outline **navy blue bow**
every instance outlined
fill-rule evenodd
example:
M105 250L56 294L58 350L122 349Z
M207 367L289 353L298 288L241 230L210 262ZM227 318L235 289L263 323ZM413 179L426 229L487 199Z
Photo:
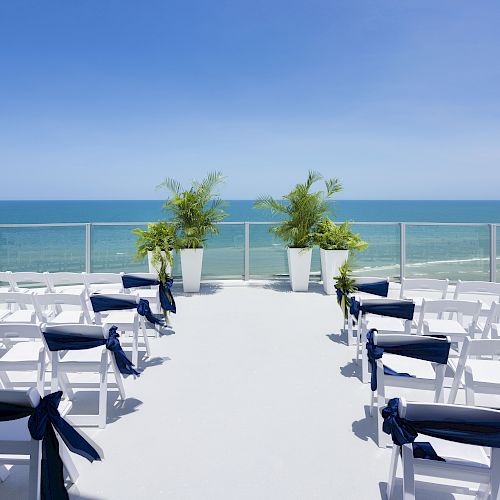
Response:
M418 433L411 424L404 419L400 418L398 412L399 398L392 398L388 403L386 407L382 409L382 415L384 419L383 426L383 431L387 434L391 435L393 441L396 445L401 446L414 441L418 435Z
M58 406L62 397L62 392L58 391L42 398L38 406L34 408L2 402L0 406L0 421L16 420L29 416L28 427L31 437L35 440L42 440L41 495L42 500L65 500L69 498L64 485L63 464L59 454L59 444L55 431L59 434L66 445L72 452L80 455L91 462L101 459L99 453L68 423L61 417L58 411Z
M176 304L172 293L173 279L168 278L165 284L159 283L159 294L161 306L164 311L170 311L176 314Z
M116 326L112 326L109 331L107 339L101 338L89 337L81 335L73 335L51 330L44 332L44 336L48 347L50 351L73 350L83 350L100 346L105 345L107 349L111 351L113 355L120 373L124 375L131 375L138 376L139 374L133 367L133 363L128 359L120 344Z
M146 299L140 299L137 304L135 297L114 297L103 294L92 294L90 298L94 312L100 312L114 310L138 309L136 310L140 315L145 317L150 323L163 325L163 322L152 313L149 303Z
M165 284L161 283L159 279L133 274L126 274L122 276L122 280L124 288L133 288L159 285L159 294L161 306L164 311L170 311L176 314L176 306L172 291L173 279L168 277Z

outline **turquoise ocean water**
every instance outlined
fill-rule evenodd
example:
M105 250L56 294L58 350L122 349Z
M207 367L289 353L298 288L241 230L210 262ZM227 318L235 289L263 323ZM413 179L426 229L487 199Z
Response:
M407 276L448 277L452 279L489 279L490 228L486 226L435 226L407 225L406 233ZM0 228L0 270L23 271L83 271L85 267L85 227L62 227L53 228ZM114 200L110 201L0 201L0 224L132 222L156 221L166 216L160 200ZM363 222L500 223L500 201L426 201L342 200L334 203L332 209L336 219ZM91 267L93 271L131 271L146 270L146 263L133 260L134 236L129 233L133 226L115 226L93 225L91 229ZM357 225L356 229L371 244L367 251L354 256L353 265L359 274L399 277L400 230L398 225ZM206 247L204 265L204 277L241 277L244 269L244 225L223 225L219 235L210 238ZM272 236L265 225L250 225L250 276L279 276L287 273L286 253L281 243ZM253 209L251 200L228 201L228 222L259 221L273 221L269 213ZM319 272L319 257L316 249L313 256L313 273ZM495 243L500 251L500 237Z

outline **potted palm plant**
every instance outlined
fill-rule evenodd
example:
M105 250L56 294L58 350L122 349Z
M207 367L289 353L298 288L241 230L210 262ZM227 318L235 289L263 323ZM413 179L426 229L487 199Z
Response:
M367 248L368 243L362 240L359 234L353 232L348 222L345 222L340 225L335 225L333 221L325 216L316 226L313 235L313 240L320 248L321 270L324 290L326 294L330 295L335 294L334 279L343 263L347 261L350 250L360 251Z
M287 244L288 264L292 291L308 291L312 249L312 232L314 228L328 211L327 199L342 189L338 179L325 180L326 192L321 191L311 192L312 186L323 178L318 172L310 171L305 182L297 184L281 201L276 200L269 196L260 196L254 204L254 208L268 209L275 215L280 215L284 219L270 230Z
M352 271L348 260L346 260L338 267L338 276L334 276L335 283L335 287L337 291L337 300L343 314L344 320L344 327L348 316L350 304L350 296L357 290L354 279L351 275Z
M149 223L146 229L137 228L131 231L138 237L135 244L136 248L135 258L141 260L147 257L148 261L149 272L159 274L162 269L164 273L171 275L173 263L172 252L174 248L175 238L175 225L166 221L161 221L156 223Z
M223 220L227 215L221 207L225 204L214 190L225 179L220 172L211 172L201 181L193 181L189 189L183 188L180 183L168 177L159 187L165 188L170 191L171 197L166 200L164 207L171 215L176 229L176 240L175 247L180 251L183 288L185 292L198 292L200 288L203 254L203 248L208 234L218 233L217 223Z

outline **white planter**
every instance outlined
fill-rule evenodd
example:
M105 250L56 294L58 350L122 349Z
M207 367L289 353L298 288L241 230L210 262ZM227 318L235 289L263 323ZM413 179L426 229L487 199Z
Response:
M148 250L148 256L147 254L149 273L150 273L158 274L160 267L159 263L157 266L153 265L152 260L152 252ZM167 262L166 268L166 272L171 275L172 270L171 265ZM163 251L161 252L164 258L165 258L166 253ZM172 252L169 253L172 254Z
M340 266L348 259L348 250L328 250L320 249L321 269L324 290L327 295L333 295L335 292L335 288L334 277L338 276Z
M302 291L308 291L310 270L311 264L312 249L308 248L303 249L301 248L287 248L288 264L291 286L292 290L297 292Z
M203 248L199 248L197 249L181 249L180 251L183 287L184 292L199 292L200 288L203 254Z

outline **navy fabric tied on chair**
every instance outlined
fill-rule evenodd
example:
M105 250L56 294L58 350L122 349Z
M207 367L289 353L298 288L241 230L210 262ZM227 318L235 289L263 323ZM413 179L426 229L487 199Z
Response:
M358 318L360 314L372 314L409 320L413 320L415 305L412 300L390 299L373 299L363 300L361 303L353 298L350 305L350 312L354 317Z
M421 445L426 443L415 443L414 442L419 433L433 437L461 443L496 448L500 447L500 418L487 420L483 418L476 420L470 418L458 420L450 417L433 420L414 420L400 417L398 412L399 398L392 398L381 412L384 419L383 431L391 436L394 443L399 446L410 443L414 443L414 454L417 458L431 458L426 456L420 457L415 451L416 445Z
M384 352L441 364L447 364L450 347L450 343L443 338L415 336L415 342L387 344L382 346L374 344L373 337L375 330L372 329L368 331L366 338L367 357L371 367L371 391L377 390L377 372L376 361L382 357ZM415 377L407 373L399 373L384 365L384 373L392 376L396 376Z
M139 314L147 319L150 323L162 325L163 323L159 318L155 317L150 308L149 301L140 298L138 303L136 302L135 297L125 298L119 298L102 294L91 294L90 298L94 312L99 312L115 310L119 310L136 309Z
M99 454L87 440L59 415L58 407L63 393L59 391L43 397L36 408L7 403L0 403L0 421L10 421L24 418L29 416L28 427L31 437L35 440L42 441L41 484L41 500L65 500L69 498L64 484L63 463L59 454L59 443L55 430L65 443L69 450L85 458L91 462L102 459Z
M369 293L367 294L376 295L382 297L387 297L389 289L389 280L381 280L375 281L362 283L354 282L355 292ZM336 291L337 299L340 306L341 303L344 296L343 292L339 288L335 287ZM348 302L350 299L348 296L347 298Z
M158 279L139 274L123 274L122 279L124 288L133 288L146 287L158 285L159 287L159 294L161 306L164 311L170 311L176 314L176 306L172 291L173 279L169 277L164 285Z
M133 368L133 364L127 357L120 344L116 326L112 326L109 331L108 338L98 338L89 336L65 334L63 332L47 331L43 333L48 347L50 351L73 350L83 350L105 345L108 350L112 352L117 366L121 374L139 376L139 373Z

